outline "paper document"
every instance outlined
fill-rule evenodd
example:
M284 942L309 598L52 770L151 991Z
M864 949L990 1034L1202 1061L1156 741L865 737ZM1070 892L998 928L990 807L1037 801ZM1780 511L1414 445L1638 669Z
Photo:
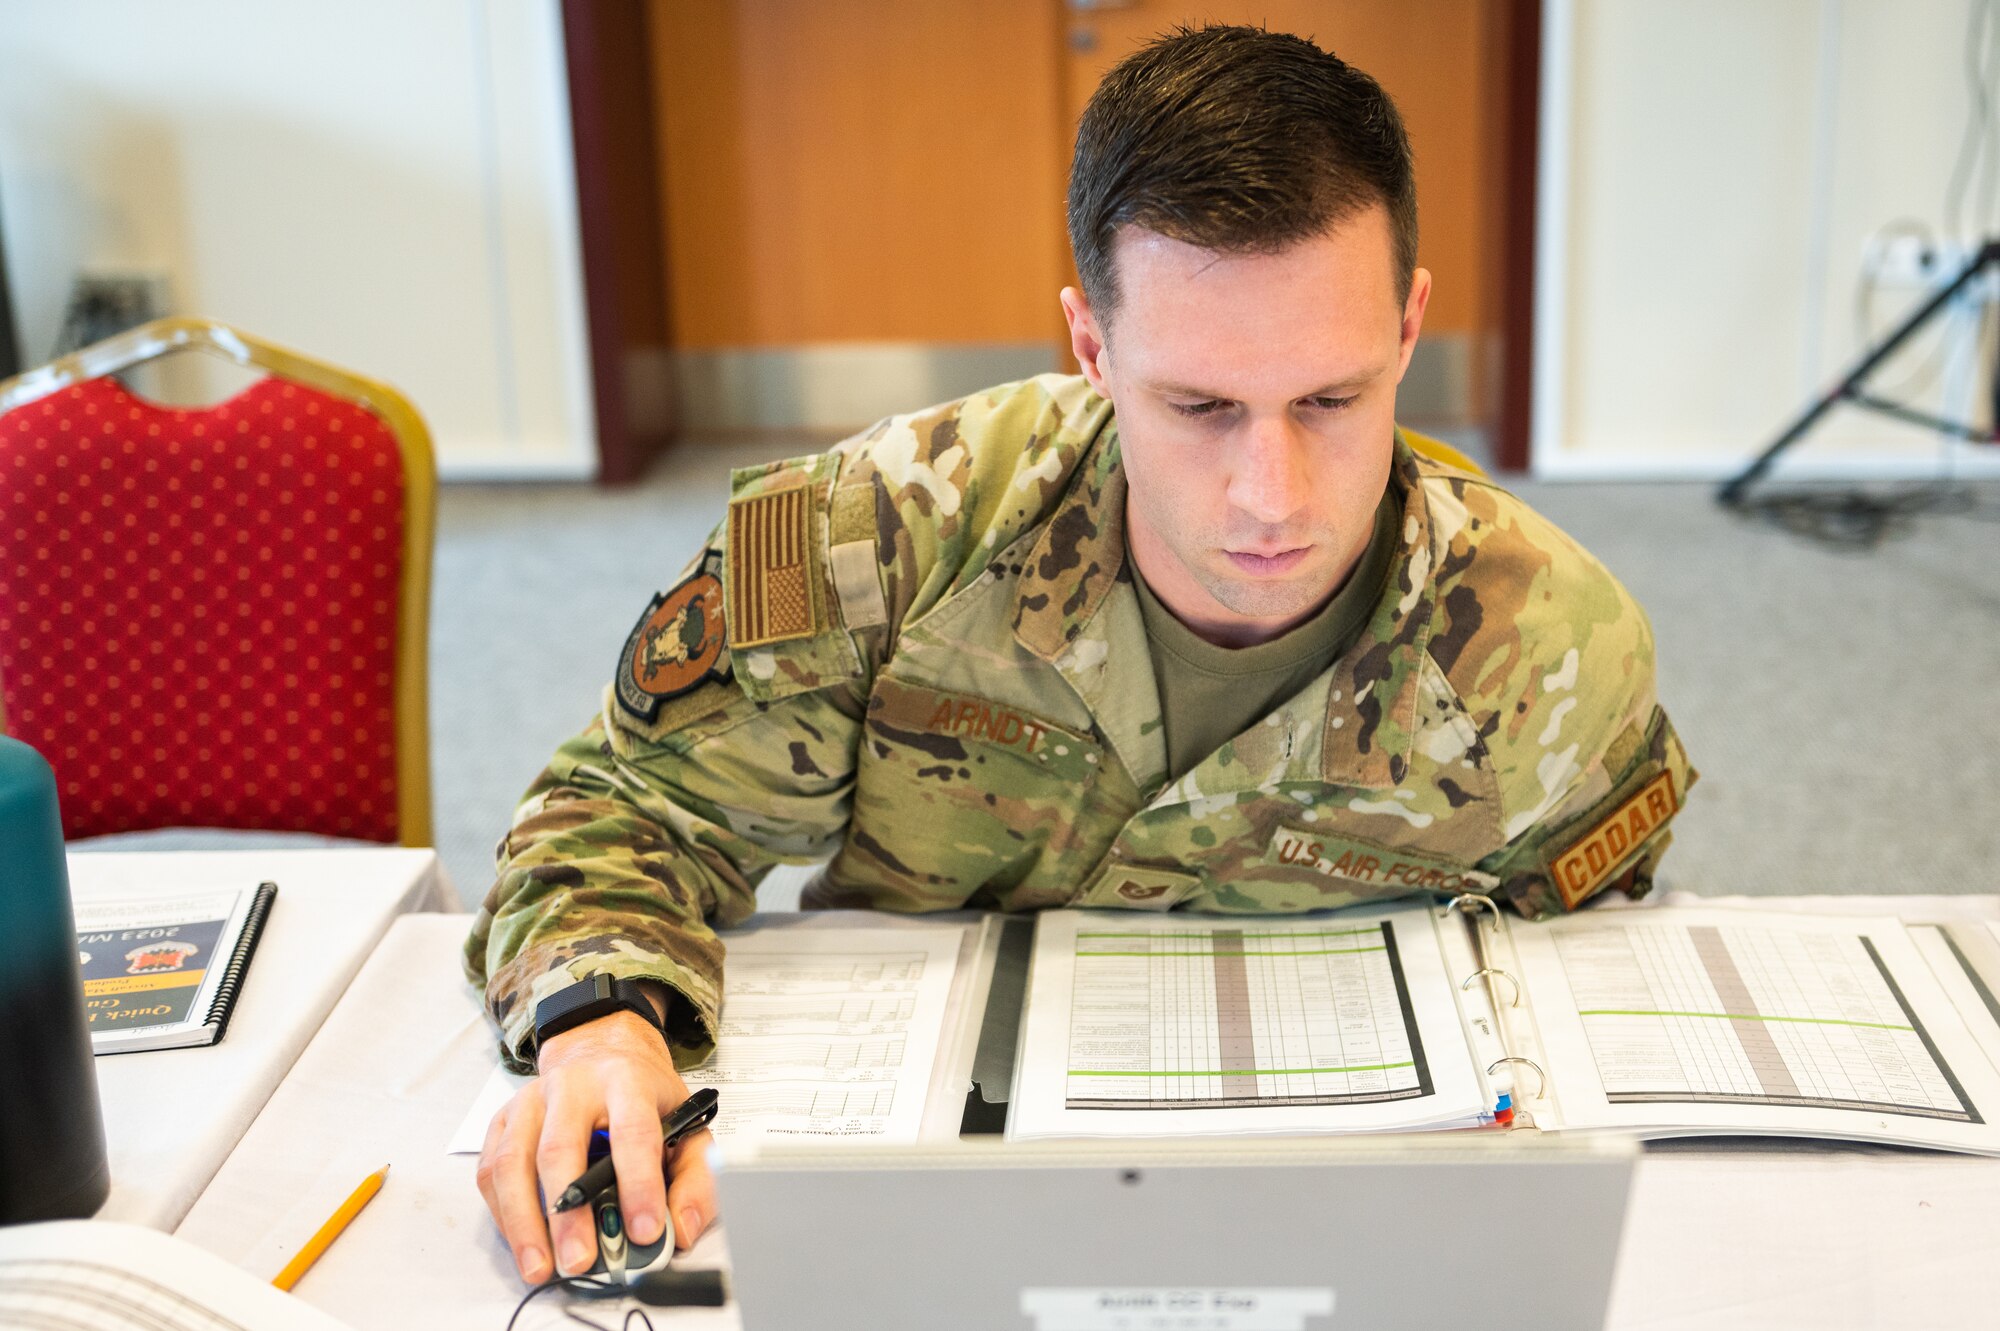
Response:
M235 986L227 983L231 960L252 920L257 894L246 888L164 895L104 897L92 892L76 892L73 904L87 1018L95 1052L104 1053L213 1043L234 999Z
M1963 921L1935 926L1972 987L1980 1006L1996 1025L2000 1025L2000 921Z
M1975 1039L1993 1066L2000 1069L2000 922L1967 920L1910 927L1911 938L1925 957Z
M1586 914L1515 930L1515 943L1556 1082L1560 1123L1567 1128L1613 1126L1692 1132L1719 1128L1984 1145L1990 1131L1967 1132L2000 1106L2000 1084L1901 924L1895 920L1676 910L1669 920L1638 911Z
M720 1091L720 1112L711 1130L725 1144L798 1137L916 1142L966 925L954 923L929 927L861 928L768 928L728 936L718 1050L708 1062L683 1074L691 1090L709 1086ZM497 1069L448 1147L452 1153L478 1152L491 1117L526 1080Z
M100 1221L61 1221L0 1229L0 1328L86 1328L103 1331L344 1331L344 1324L192 1244L140 1226Z
M1491 1119L1485 1081L1475 1068L1428 908L1416 904L1384 910L1279 919L1057 911L1040 916L1009 1133L1013 1137L1358 1131L1468 1125Z

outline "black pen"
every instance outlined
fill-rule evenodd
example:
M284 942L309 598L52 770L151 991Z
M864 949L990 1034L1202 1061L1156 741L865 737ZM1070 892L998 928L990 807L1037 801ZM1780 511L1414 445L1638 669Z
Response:
M671 1149L683 1139L713 1121L719 1109L719 1094L712 1088L704 1088L694 1092L678 1107L662 1119L663 1149ZM607 1153L592 1165L563 1192L550 1209L553 1213L579 1208L614 1182L615 1172L611 1155Z

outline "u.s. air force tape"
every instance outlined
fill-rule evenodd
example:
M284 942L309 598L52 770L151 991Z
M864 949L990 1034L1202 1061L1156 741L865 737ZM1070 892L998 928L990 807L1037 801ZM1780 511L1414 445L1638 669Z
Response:
M1270 842L1268 853L1273 863L1307 869L1331 877L1341 878L1388 893L1426 890L1442 892L1491 891L1499 880L1493 875L1449 859L1414 850L1390 848L1360 840L1281 826Z

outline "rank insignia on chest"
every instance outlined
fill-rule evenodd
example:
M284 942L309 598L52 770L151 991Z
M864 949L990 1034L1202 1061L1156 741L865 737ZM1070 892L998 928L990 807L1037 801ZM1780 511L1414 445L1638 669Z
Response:
M826 626L824 599L813 555L811 490L805 486L792 487L736 499L729 504L727 527L727 611L733 648L744 648L815 636Z
M727 679L730 667L723 659L725 628L722 587L714 574L703 570L653 598L625 643L615 678L615 691L622 707L637 718L652 721L662 702L688 693L706 681Z

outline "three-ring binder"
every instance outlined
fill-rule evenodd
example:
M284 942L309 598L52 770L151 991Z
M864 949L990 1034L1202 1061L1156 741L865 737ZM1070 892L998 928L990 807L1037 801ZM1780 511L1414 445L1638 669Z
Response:
M1462 893L1453 897L1445 907L1446 913L1463 915L1469 924L1477 968L1460 980L1459 989L1464 993L1476 982L1483 982L1492 1008L1496 1035L1505 1054L1487 1065L1485 1072L1489 1078L1506 1065L1517 1064L1532 1068L1538 1078L1533 1099L1541 1099L1546 1092L1547 1080L1544 1070L1534 1060L1513 1052L1507 1026L1500 1016L1501 1005L1493 984L1496 977L1507 980L1510 996L1507 1007L1519 1008L1522 988L1517 976L1493 964L1486 931L1477 917L1481 910L1492 912L1494 928L1499 924L1499 908L1489 897L1473 893ZM1502 1123L1511 1118L1511 1104L1519 1098L1503 1091L1499 1108Z
M1475 980L1486 979L1489 996L1497 1003L1497 995L1492 994L1491 977L1504 977L1509 983L1511 994L1510 1007L1519 1007L1521 987L1517 977L1493 965L1486 934L1475 917L1480 909L1492 912L1496 928L1499 920L1499 908L1490 898L1474 893L1460 893L1452 898L1446 906L1446 913L1465 913L1470 923L1478 968L1460 981L1460 991L1468 989Z
M1531 1059L1520 1055L1508 1054L1487 1065L1486 1072L1490 1078L1498 1068L1508 1064L1521 1064L1533 1069L1538 1077L1535 1094L1528 1098L1539 1099L1543 1097L1546 1091L1546 1074L1539 1064Z

